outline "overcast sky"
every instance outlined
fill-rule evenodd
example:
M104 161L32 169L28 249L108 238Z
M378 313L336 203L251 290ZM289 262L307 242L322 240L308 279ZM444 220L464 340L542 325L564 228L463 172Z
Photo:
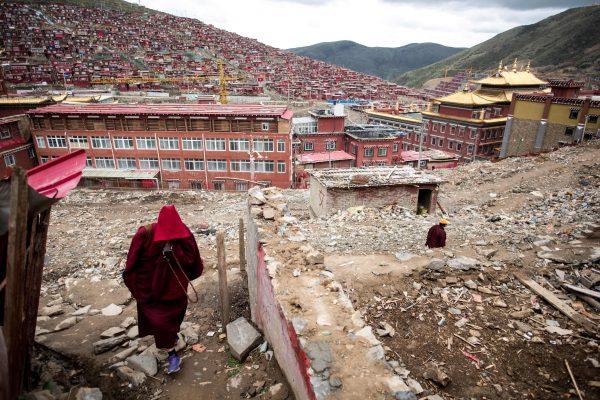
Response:
M323 42L341 40L352 40L368 46L388 46L395 47L416 42L435 42L449 46L470 47L492 37L496 34L516 26L533 23L571 7L594 3L597 1L573 0L362 0L128 0L151 8L182 16L191 17L241 35L257 39L262 42L280 48L298 47Z

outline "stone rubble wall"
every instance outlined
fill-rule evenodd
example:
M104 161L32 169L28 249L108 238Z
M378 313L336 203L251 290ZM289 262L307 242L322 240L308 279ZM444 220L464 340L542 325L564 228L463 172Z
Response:
M297 399L364 399L368 398L389 399L404 395L415 396L400 377L394 374L393 365L385 361L384 345L375 337L373 328L365 324L360 312L356 311L340 283L334 280L334 274L324 268L324 255L311 246L297 219L289 214L286 199L277 188L261 189L256 187L249 191L246 250L248 283L252 320L262 332L273 349L275 356Z

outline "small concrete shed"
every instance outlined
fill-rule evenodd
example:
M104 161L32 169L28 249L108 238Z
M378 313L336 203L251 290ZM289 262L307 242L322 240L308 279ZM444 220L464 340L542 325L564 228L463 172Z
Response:
M313 215L318 217L327 216L348 208L357 206L376 207L382 207L390 205L399 205L417 211L420 206L432 214L436 209L438 189L443 180L431 173L404 166L398 166L390 167L383 166L379 167L313 170L309 172L310 178L310 208Z

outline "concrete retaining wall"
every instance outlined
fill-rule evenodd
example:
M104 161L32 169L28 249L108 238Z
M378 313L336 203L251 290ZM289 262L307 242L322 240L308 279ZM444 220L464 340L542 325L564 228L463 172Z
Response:
M248 212L246 251L248 284L252 320L261 331L274 350L275 357L287 380L297 400L316 400L308 374L309 362L304 352L301 348L295 331L292 325L286 318L282 308L275 296L274 289L265 260L265 250L261 242L257 220Z

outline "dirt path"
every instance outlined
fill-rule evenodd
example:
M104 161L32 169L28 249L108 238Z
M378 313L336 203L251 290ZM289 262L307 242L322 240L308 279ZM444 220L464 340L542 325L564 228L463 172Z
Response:
M167 194L163 196L150 193L88 191L82 190L53 210L48 246L48 264L45 271L41 307L53 302L61 303L63 314L38 321L38 329L43 330L36 338L44 347L64 356L61 362L80 372L77 376L89 386L98 386L108 399L229 399L252 398L277 383L287 384L274 358L255 349L243 363L236 362L228 352L219 317L218 279L215 267L216 257L214 229L222 229L227 233L226 244L229 284L233 319L243 316L250 320L244 277L239 272L237 236L237 222L243 206L240 194ZM205 265L204 274L194 283L199 295L199 303L189 304L184 321L196 325L200 343L207 349L199 353L188 346L180 354L183 360L182 370L174 376L166 376L163 365L159 365L159 373L153 378L147 378L143 387L131 388L107 367L115 361L109 361L121 348L98 355L93 355L92 344L100 338L100 333L109 328L120 325L127 317L137 317L135 301L131 298L120 277L130 240L137 227L153 220L164 202L175 203L184 221L195 233ZM123 305L123 312L117 316L87 315L70 328L57 332L53 329L78 308L89 304L94 309L100 309L112 303ZM152 345L152 338L140 339L140 345ZM49 356L40 353L41 358Z

